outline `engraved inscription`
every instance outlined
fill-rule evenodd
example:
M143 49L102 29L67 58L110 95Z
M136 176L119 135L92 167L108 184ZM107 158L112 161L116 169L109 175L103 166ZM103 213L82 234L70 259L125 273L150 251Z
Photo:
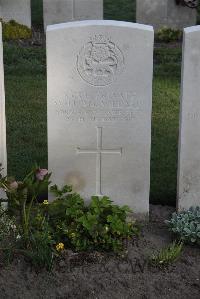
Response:
M67 121L90 122L98 122L127 121L133 121L136 117L140 117L145 108L145 104L144 101L137 99L136 95L137 94L131 91L125 92L98 92L95 94L91 94L87 92L70 92L62 99L58 99L53 101L55 106L55 110L58 116L63 118Z
M122 53L120 49L116 46L114 42L102 35L95 35L88 43L84 45L77 57L77 69L82 79L88 83L95 86L105 86L110 84L114 81L116 77L122 70L124 66L124 58Z
M95 154L96 156L96 196L102 196L102 182L101 184L102 178L102 154L117 154L122 155L122 148L116 149L103 149L102 144L102 127L96 127L97 133L97 148L95 149L83 149L77 148L76 151L77 154Z
M197 112L190 112L186 114L187 119L190 120L200 120L200 114Z

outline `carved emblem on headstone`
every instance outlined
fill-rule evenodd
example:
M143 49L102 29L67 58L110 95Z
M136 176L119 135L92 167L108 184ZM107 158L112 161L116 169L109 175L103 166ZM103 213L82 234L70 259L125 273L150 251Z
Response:
M123 55L121 51L114 42L102 35L95 35L89 42L85 44L78 55L77 62L77 68L80 75L83 80L92 85L97 86L105 86L111 84L122 70L124 65L124 59Z

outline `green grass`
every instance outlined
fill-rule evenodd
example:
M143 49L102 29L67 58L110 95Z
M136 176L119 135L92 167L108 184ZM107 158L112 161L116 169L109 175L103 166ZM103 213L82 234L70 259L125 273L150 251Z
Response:
M166 267L172 264L178 260L178 258L180 258L183 248L183 243L177 242L175 241L166 247L153 254L150 258L150 262L153 266L160 267Z
M41 27L43 24L43 0L31 0L31 7L32 17L32 21L33 25L37 27Z
M38 47L31 47L27 48L18 46L13 43L12 44L4 43L4 50L5 74L6 96L7 128L8 158L8 173L21 178L34 162L38 162L42 167L47 167L47 126L46 103L46 64L45 49ZM154 62L153 102L152 133L152 149L151 172L151 202L156 203L171 204L175 204L176 192L177 156L178 132L179 104L180 77L181 59L181 49L177 48L165 48L155 49ZM132 20L134 13L134 6L131 0L115 0L115 2L110 0L105 0L105 15L107 18ZM34 7L36 7L36 2L42 0L34 0ZM35 22L37 14L35 13ZM39 11L41 11L41 5Z
M4 48L5 77L6 97L7 127L8 162L8 173L11 175L15 175L20 179L31 168L34 162L38 162L43 167L47 167L47 123L46 100L46 78L45 74L46 70L45 49L39 48L25 48L19 47L5 43Z
M121 20L126 21L135 22L136 16L136 7L135 0L104 0L104 19L115 20Z

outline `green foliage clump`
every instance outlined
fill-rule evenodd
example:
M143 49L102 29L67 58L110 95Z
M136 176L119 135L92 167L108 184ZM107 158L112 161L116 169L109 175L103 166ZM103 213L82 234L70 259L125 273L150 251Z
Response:
M2 24L3 36L3 40L12 40L23 39L27 39L31 38L32 34L32 33L31 29L24 25L20 24L13 20L12 20L8 22L4 22L1 18L0 21Z
M51 268L54 252L50 233L47 222L45 217L41 215L39 208L38 197L41 192L48 189L50 175L46 169L41 169L36 165L25 177L22 181L16 181L14 178L0 175L0 188L4 190L7 196L8 212L17 219L15 229L18 233L13 249L13 251L20 252L31 259L31 263L35 266L40 267L45 267L49 270ZM0 217L0 223L6 220L3 213ZM10 236L8 229L4 234L4 239ZM6 200L1 199L1 203Z
M162 249L158 252L152 255L150 259L150 263L155 266L158 267L162 267L167 266L170 264L171 264L177 260L181 253L182 252L183 244L182 242L178 243L174 242L168 246L167 247Z
M165 27L163 27L157 31L156 36L156 40L160 42L167 42L165 43L173 42L181 40L182 36L182 31L178 29L175 29L164 26Z
M37 222L39 219L38 226L33 226L31 232L29 236L29 248L25 251L25 255L29 257L33 266L36 268L45 268L49 271L50 271L53 265L54 255L55 257L56 253L54 246L55 245L51 235L50 228L46 219L41 217L42 221L41 222L38 214L36 220Z
M184 211L179 213L173 213L171 220L167 221L165 221L168 226L170 231L171 231L180 237L181 240L188 243L196 244L200 245L200 207L191 207L188 211Z
M123 240L133 237L134 234L138 233L138 229L136 226L134 221L127 221L127 216L131 211L128 206L119 207L118 205L113 204L111 200L105 196L101 198L94 196L89 204L87 206L78 193L72 193L71 187L65 186L61 191L56 185L51 187L51 191L57 196L56 200L45 207L48 211L49 223L55 233L54 237L56 241L61 241L69 247L77 251L94 250L110 250L116 252L123 249Z
M0 214L0 241L10 237L10 230L17 233L16 237L12 236L11 240L15 240L12 250L20 252L30 259L31 263L37 268L45 267L47 270L51 270L54 258L60 254L66 247L76 251L97 250L107 250L117 252L123 249L124 241L132 237L139 232L134 220L127 221L128 215L131 211L127 206L119 207L118 205L114 205L108 197L92 197L91 202L87 205L78 193L73 193L71 186L64 186L61 190L55 185L50 188L51 192L55 195L56 199L51 204L48 200L40 201L39 196L45 189L47 193L50 182L50 175L47 169L42 169L37 165L20 181L16 181L13 177L2 176L0 166L0 189L3 189L7 196L7 199L0 199L1 203L7 201L9 213L16 219L16 225L11 225L12 221L3 210Z

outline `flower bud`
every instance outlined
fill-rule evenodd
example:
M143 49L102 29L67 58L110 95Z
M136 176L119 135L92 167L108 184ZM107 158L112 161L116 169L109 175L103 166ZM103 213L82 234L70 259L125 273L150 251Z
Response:
M48 170L46 169L38 169L36 172L36 177L39 181L43 181L45 176L48 174Z

